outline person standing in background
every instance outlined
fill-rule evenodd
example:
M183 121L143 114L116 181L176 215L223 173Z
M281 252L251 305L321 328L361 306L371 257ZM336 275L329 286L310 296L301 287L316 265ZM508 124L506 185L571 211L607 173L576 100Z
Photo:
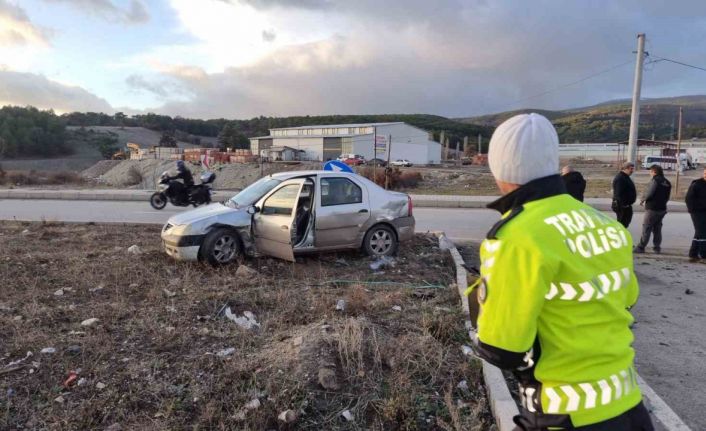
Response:
M650 174L652 178L644 195L641 200L640 205L645 205L645 212L641 238L634 251L636 253L644 253L646 247L649 242L651 234L653 234L653 251L658 254L661 252L662 232L662 222L667 212L667 202L669 201L672 185L664 176L662 167L654 164L650 169Z
M577 200L583 202L584 200L584 194L586 186L586 181L580 172L574 170L572 166L567 165L562 168L561 175L565 185L568 194L569 194Z
M630 176L634 173L635 165L631 162L624 163L620 172L614 177L612 185L613 190L612 209L616 213L617 219L624 227L628 227L632 219L633 213L632 205L636 202L637 195L635 186Z
M686 195L685 201L694 226L695 232L689 252L690 262L696 262L700 259L706 259L706 169L705 167L702 178L693 181L690 186Z

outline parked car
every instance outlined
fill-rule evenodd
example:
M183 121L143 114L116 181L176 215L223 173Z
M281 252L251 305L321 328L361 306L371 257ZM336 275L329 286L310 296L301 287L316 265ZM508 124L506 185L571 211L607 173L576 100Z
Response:
M374 166L379 166L383 167L387 166L387 162L384 160L378 158L374 158L366 162L367 165Z
M297 254L330 250L361 249L370 256L383 256L395 254L400 242L411 239L414 233L415 223L411 198L403 193L387 191L364 177L352 173L325 171L297 171L273 174L258 180L228 200L181 213L170 218L162 229L161 236L166 253L178 260L192 261L201 260L216 265L231 263L240 256L268 255L292 261Z
M389 163L392 166L397 166L410 167L414 165L409 161L409 160L403 159L398 159Z
M347 158L342 160L344 163L350 166L358 166L366 164L366 163L365 159L359 158Z

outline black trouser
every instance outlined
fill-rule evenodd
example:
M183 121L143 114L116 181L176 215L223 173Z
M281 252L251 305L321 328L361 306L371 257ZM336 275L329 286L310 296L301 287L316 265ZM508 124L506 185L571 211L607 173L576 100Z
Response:
M614 418L595 424L579 427L568 427L562 428L568 431L654 431L654 427L649 416L649 413L641 401L637 406ZM515 431L544 431L549 428L527 426L523 424L523 418L517 415L514 422L522 424L515 428Z
M616 213L617 219L623 226L627 228L632 220L633 212L632 205L627 206L617 206L613 208L615 213Z
M690 215L694 226L695 232L689 252L689 257L694 258L698 258L698 257L706 259L706 212L692 212Z
M639 249L644 250L649 242L651 234L654 234L653 241L653 246L656 251L660 250L662 241L662 222L667 212L666 210L646 210L644 215L641 238L637 246Z

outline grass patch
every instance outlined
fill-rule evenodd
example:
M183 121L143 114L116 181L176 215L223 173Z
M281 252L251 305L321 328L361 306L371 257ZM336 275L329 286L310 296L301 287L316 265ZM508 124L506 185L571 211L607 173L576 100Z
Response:
M435 238L421 235L401 246L396 266L375 274L369 269L370 259L355 252L318 255L302 258L294 264L266 257L245 262L258 273L247 280L235 277L235 267L214 269L205 265L174 262L160 250L159 227L150 226L7 222L0 225L0 270L5 277L0 289L0 370L32 351L33 355L0 379L0 391L5 397L0 409L0 429L103 429L117 422L124 429L200 429L405 430L410 429L487 430L492 423L482 386L479 366L461 354L463 324L450 261L438 249ZM236 316L251 310L261 327L246 331L218 313L227 305ZM277 416L288 408L296 412L297 420L289 425L277 420ZM72 370L77 372L82 384L63 385ZM144 253L134 256L125 250L135 243ZM451 286L437 289L413 289L422 284ZM345 311L334 310L338 299L346 300ZM467 380L470 392L456 388L460 380ZM92 326L80 326L88 318L100 319ZM354 418L349 423L340 414L347 409ZM54 347L56 354L40 354L45 347ZM330 385L322 386L321 375L328 377ZM231 348L233 353L220 357L219 352ZM351 283L330 283L341 278Z

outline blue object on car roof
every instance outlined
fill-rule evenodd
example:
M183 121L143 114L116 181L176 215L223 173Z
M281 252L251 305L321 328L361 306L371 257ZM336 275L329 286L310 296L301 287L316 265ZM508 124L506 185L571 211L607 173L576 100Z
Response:
M331 160L324 164L323 170L328 171L341 172L345 172L354 173L350 166L341 161L335 160Z

